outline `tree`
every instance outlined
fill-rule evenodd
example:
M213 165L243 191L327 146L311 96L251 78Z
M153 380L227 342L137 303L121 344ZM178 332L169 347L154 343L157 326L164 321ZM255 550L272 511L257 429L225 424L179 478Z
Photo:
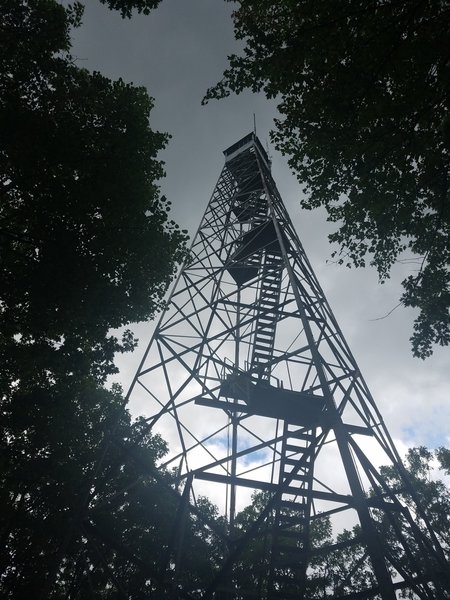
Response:
M128 332L121 343L108 331L133 322L151 318L162 306L163 295L183 254L186 236L168 216L169 204L160 194L156 182L163 174L163 165L155 158L167 141L167 135L153 131L149 126L149 116L153 104L145 89L78 68L70 57L70 28L79 24L82 12L81 4L65 9L54 0L6 0L0 7L1 70L0 79L0 187L1 278L0 309L2 320L1 359L4 366L1 392L8 394L17 386L36 385L70 372L75 377L89 372L101 381L114 370L114 352L131 350L135 343Z
M246 593L256 593L258 598L266 598L268 593L271 565L271 554L274 541L274 524L276 517L274 498L269 492L254 492L251 499L251 503L236 515L235 532L237 546L240 542L240 536L247 537L247 542L243 544L236 561L231 578L236 588L236 594L246 597ZM331 578L328 561L323 559L319 552L318 556L313 557L308 567L308 597L327 597L325 592L320 589L330 588ZM310 546L316 550L333 543L331 519L327 516L312 522L309 540ZM278 533L277 543L286 546L298 546L298 541L291 534L296 530L301 531L301 524L292 526L288 534ZM292 575L292 565L284 567L285 581L277 591L284 591L289 598L292 593L292 581L288 575ZM264 521L255 527L263 512L267 513ZM290 516L294 517L294 510Z
M382 283L388 276L392 266L404 251L411 252L418 265L417 272L403 280L402 305L419 309L411 340L414 355L423 358L431 355L433 344L448 345L450 341L450 220L449 181L450 159L449 33L448 26L449 2L378 0L368 3L361 0L350 0L344 3L334 0L241 0L234 13L235 35L245 44L242 56L232 55L223 80L208 92L205 101L249 88L255 92L263 90L269 98L277 98L280 115L271 138L279 150L289 157L289 163L310 196L301 201L304 208L326 207L330 221L340 224L329 240L339 243L338 261L349 265L364 266L368 262L377 268Z
M450 559L450 490L444 481L435 477L433 473L434 466L448 475L448 459L450 452L447 448L439 448L433 451L423 446L409 449L406 456L406 467L421 504L428 516L432 527L446 556ZM397 473L391 467L382 467L382 474L388 484L392 487L399 487L399 479ZM407 505L412 509L411 497L407 490L402 489L401 496Z
M333 532L330 516L326 515L322 518L313 520L310 535L311 555L307 573L307 596L312 598L353 597L377 585L360 526L356 524L351 530L345 529L339 533ZM231 579L236 589L236 594L249 590L256 591L258 597L266 598L270 567L270 556L273 539L273 521L275 513L269 492L258 492L252 495L252 503L236 515L236 543L247 534L247 539L236 561ZM418 497L448 562L450 549L449 523L450 505L450 491L447 485L435 476L434 466L448 475L450 462L450 450L443 448L431 451L423 447L409 449L406 457L405 464L414 492ZM441 598L448 598L448 571L442 570L442 564L435 564L415 535L403 528L403 539L408 545L408 554L399 540L398 529L407 512L402 510L394 511L390 515L376 507L375 501L372 510L376 526L383 541L385 557L403 573L410 574L415 552L418 570L432 575L433 583L418 578L416 585L425 585L428 594ZM382 475L390 489L396 490L396 495L411 512L412 518L420 529L425 529L426 525L422 515L416 513L416 504L396 469L392 467L381 467ZM412 588L404 587L400 591L401 597L413 600L418 597ZM256 529L252 528L260 516L271 505L271 510L267 512L267 521ZM294 536L290 535L283 539L283 545L297 543ZM379 491L370 490L370 495L379 498ZM288 576L292 566L287 565L284 573ZM292 588L286 588L286 594L292 592ZM441 582L443 586L440 590L436 588ZM289 587L289 577L285 583Z
M149 14L151 10L155 8L160 4L161 0L100 0L101 4L105 4L111 9L120 10L122 18L131 17L133 8L135 9L140 13Z
M2 550L0 561L0 594L2 598L20 600L33 596L71 599L124 597L133 598L165 597L173 582L170 573L163 578L162 561L171 544L175 519L180 503L174 474L156 466L167 452L167 446L159 436L151 435L143 418L132 424L119 389L100 389L93 380L75 381L68 377L66 382L24 394L19 400L3 405L0 442L1 457L0 498L2 509L0 516L0 539ZM198 589L202 582L211 578L217 556L217 541L204 525L205 520L218 518L215 509L205 501L199 500L196 513L187 513L184 523L184 538L177 564L177 580L185 592Z
M6 0L0 4L0 264L1 363L0 394L1 503L0 530L2 553L0 560L0 596L19 599L38 594L43 598L118 597L110 584L116 571L118 581L125 579L136 599L159 585L160 550L168 537L177 503L171 474L154 468L167 449L162 439L149 435L142 420L132 425L120 391L101 387L108 375L115 371L114 353L133 349L135 341L128 331L120 342L109 330L152 317L163 305L163 295L183 254L186 236L168 216L169 204L160 194L156 181L163 175L163 165L156 158L169 136L153 131L148 124L153 101L143 89L78 68L70 55L70 29L80 24L82 5L76 2L67 9L54 0ZM137 568L124 548L131 539L138 560L146 560L147 569ZM109 4L147 9L157 3L133 1ZM106 529L115 534L116 546L102 542ZM140 457L140 463L130 459L131 450Z
M92 381L69 381L64 385L53 385L46 390L42 388L21 394L12 401L2 403L1 455L2 459L2 514L0 518L2 545L1 574L1 596L7 598L25 598L46 586L51 573L56 577L61 559L60 548L75 516L95 480L92 473L105 436L113 427L119 432L129 425L129 418L122 410L121 397L117 390L110 392L100 389ZM80 543L78 535L69 537L63 556L67 567L77 555ZM112 462L110 454L103 463L100 478L104 478ZM156 444L153 454L158 453Z

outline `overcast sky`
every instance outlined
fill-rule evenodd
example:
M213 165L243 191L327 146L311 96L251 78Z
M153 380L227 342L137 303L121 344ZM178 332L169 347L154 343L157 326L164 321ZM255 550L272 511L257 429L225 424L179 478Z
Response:
M106 76L145 86L156 101L151 122L153 128L172 134L168 148L161 156L166 164L167 178L161 182L162 191L173 203L173 219L194 235L223 165L223 150L253 129L253 113L256 114L258 136L264 145L276 114L276 105L260 95L246 94L201 106L201 100L207 88L218 80L227 63L226 55L238 50L233 35L231 16L232 4L223 0L164 0L158 9L148 16L136 16L131 20L124 20L94 0L88 0L82 28L75 33L73 52L80 66L101 71ZM400 281L411 272L411 266L399 265L393 271L391 281L380 287L375 270L350 270L330 263L332 249L326 237L332 230L324 212L301 211L299 204L301 185L289 171L285 159L271 148L274 178L313 266L350 346L401 452L408 446L419 445L435 446L450 444L450 415L448 349L437 349L433 357L424 361L412 358L409 342L414 314L411 309L397 308L389 317L379 320L397 305L401 292ZM120 381L126 390L154 326L151 322L137 327L140 344L133 357L120 358Z

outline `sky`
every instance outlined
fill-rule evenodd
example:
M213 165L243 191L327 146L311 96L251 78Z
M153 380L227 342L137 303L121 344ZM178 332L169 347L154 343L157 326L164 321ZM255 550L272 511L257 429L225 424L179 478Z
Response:
M159 8L147 16L135 14L131 20L122 20L118 13L110 11L95 0L87 0L83 24L73 35L73 53L79 66L98 71L109 77L144 86L156 102L151 118L151 128L170 133L172 137L167 148L160 156L165 162L166 178L160 182L162 191L172 203L172 217L193 237L225 161L221 152L253 129L253 113L256 118L257 133L264 146L277 115L276 102L267 100L262 94L246 93L202 106L201 101L207 89L218 81L227 63L227 55L241 50L234 39L231 15L233 4L222 0L163 0ZM290 171L286 159L269 146L273 162L272 173L302 243L350 347L368 384L400 452L409 447L423 445L434 447L450 444L449 349L437 348L433 356L425 361L412 358L409 341L415 312L411 309L396 308L402 290L400 282L416 268L410 264L396 264L389 282L379 285L375 269L347 269L332 262L331 255L333 248L326 237L334 230L322 210L305 211L300 208L301 185ZM156 323L144 323L134 327L140 342L132 356L118 357L119 381L126 391Z

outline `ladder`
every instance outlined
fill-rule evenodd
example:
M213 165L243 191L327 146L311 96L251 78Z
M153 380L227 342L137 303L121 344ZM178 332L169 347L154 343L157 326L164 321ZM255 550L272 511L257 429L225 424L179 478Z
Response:
M311 510L314 456L316 437L315 430L309 430L285 422L280 465L279 481L280 490L275 507L268 600L302 600L298 592L305 589L306 575L310 545L310 514Z
M274 346L277 320L277 315L279 308L282 272L282 257L280 252L274 251L266 251L264 263L262 267L262 271L258 302L258 314L255 324L255 331L251 362L251 367L258 375L258 379L270 379L270 366L273 359Z

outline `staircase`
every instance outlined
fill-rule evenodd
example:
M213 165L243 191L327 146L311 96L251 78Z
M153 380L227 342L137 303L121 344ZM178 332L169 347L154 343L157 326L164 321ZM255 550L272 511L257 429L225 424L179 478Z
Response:
M285 422L283 446L281 453L281 458L279 479L281 491L275 509L275 519L273 533L271 563L271 570L269 580L268 600L302 600L303 596L299 595L299 590L304 590L305 586L309 546L309 521L311 506L311 493L313 478L313 467L315 443L315 431L305 429Z
M282 257L280 252L274 252L266 251L264 264L262 268L262 273L258 303L258 316L256 320L255 331L251 362L251 367L258 375L259 379L270 379L270 367L273 357L274 346L277 320L277 314L279 309L282 269Z

